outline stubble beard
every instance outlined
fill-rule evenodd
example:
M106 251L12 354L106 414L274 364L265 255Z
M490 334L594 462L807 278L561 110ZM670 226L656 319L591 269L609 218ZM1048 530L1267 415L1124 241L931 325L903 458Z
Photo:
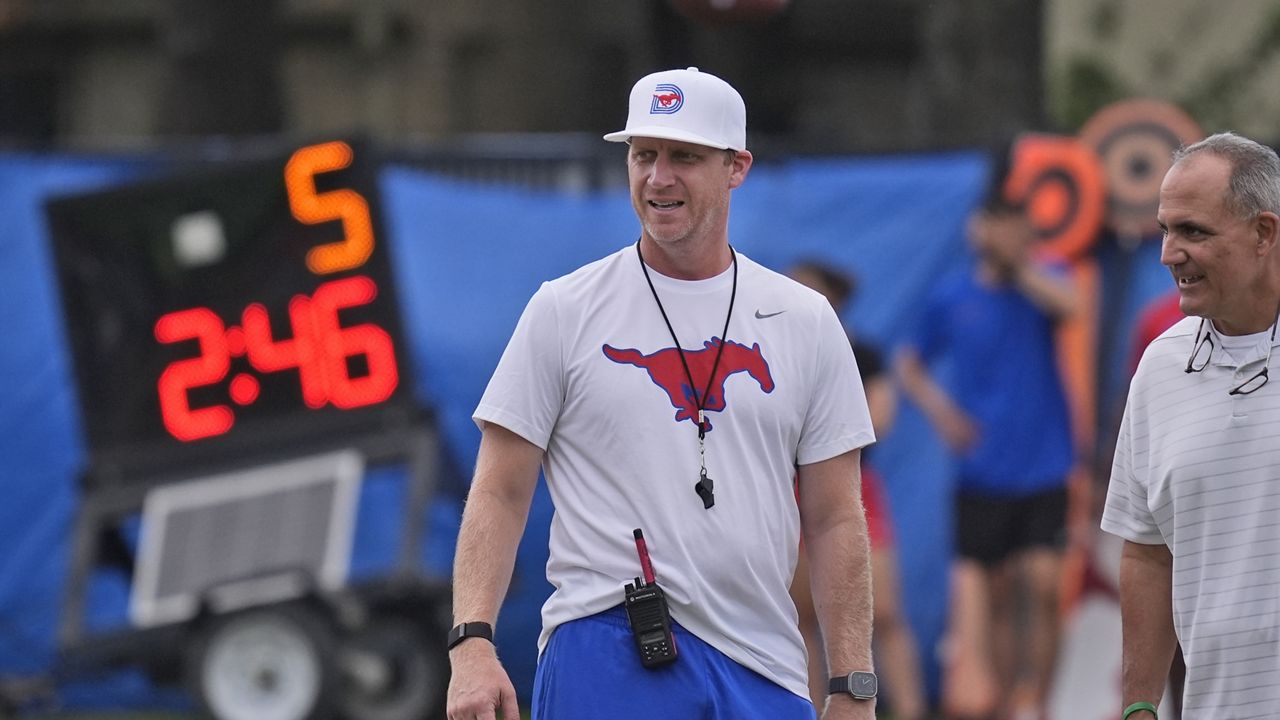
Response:
M693 227L688 223L684 223L678 226L646 222L644 226L645 231L654 244L666 250L672 250L685 245L693 233Z
M661 215L656 218L649 215L641 215L641 222L644 232L653 243L664 252L673 256L683 255L700 252L700 246L706 244L717 225L717 218L728 219L728 199L726 196L722 202L704 206L704 213L695 217L691 213L677 222L657 222ZM689 209L687 200L685 210Z

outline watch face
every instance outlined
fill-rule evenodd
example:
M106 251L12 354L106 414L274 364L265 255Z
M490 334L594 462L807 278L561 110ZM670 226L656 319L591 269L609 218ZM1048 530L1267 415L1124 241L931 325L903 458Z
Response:
M877 677L874 673L868 672L855 671L849 674L849 691L851 695L860 698L871 698L876 696L878 687Z

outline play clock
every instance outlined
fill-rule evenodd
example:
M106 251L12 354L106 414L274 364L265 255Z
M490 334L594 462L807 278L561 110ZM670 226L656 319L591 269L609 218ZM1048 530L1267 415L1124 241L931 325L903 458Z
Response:
M340 440L344 432L376 425L387 413L403 413L410 405L405 352L389 254L378 213L375 165L349 142L331 141L294 148L266 157L205 166L193 173L51 201L47 208L68 333L91 454L125 460L208 458L306 441Z

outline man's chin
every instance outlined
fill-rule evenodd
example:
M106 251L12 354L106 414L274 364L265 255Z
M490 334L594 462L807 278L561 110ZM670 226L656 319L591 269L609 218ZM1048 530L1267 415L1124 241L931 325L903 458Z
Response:
M1205 316L1203 304L1195 295L1179 288L1179 309L1185 316Z
M676 245L688 235L687 231L683 228L679 228L650 224L646 225L646 231L656 244L668 247Z

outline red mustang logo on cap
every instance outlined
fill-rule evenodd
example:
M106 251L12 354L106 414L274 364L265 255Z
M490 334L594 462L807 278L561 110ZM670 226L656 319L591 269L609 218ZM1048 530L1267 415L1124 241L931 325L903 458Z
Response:
M714 337L697 350L686 350L684 354L697 389L691 388L676 347L666 348L647 355L636 349L618 349L607 344L601 347L605 356L616 363L633 365L645 369L653 382L665 391L672 404L676 408L675 421L688 420L696 425L698 412L697 397L708 385L709 376L722 342L720 338ZM759 385L762 392L771 393L775 386L768 365L761 352L759 342L749 348L741 343L730 341L724 344L724 349L703 405L704 411L722 411L726 408L725 381L728 376L746 371ZM706 422L706 430L711 430L711 422Z
M665 94L656 94L654 97L661 106L668 107L680 97L675 93L667 93Z

